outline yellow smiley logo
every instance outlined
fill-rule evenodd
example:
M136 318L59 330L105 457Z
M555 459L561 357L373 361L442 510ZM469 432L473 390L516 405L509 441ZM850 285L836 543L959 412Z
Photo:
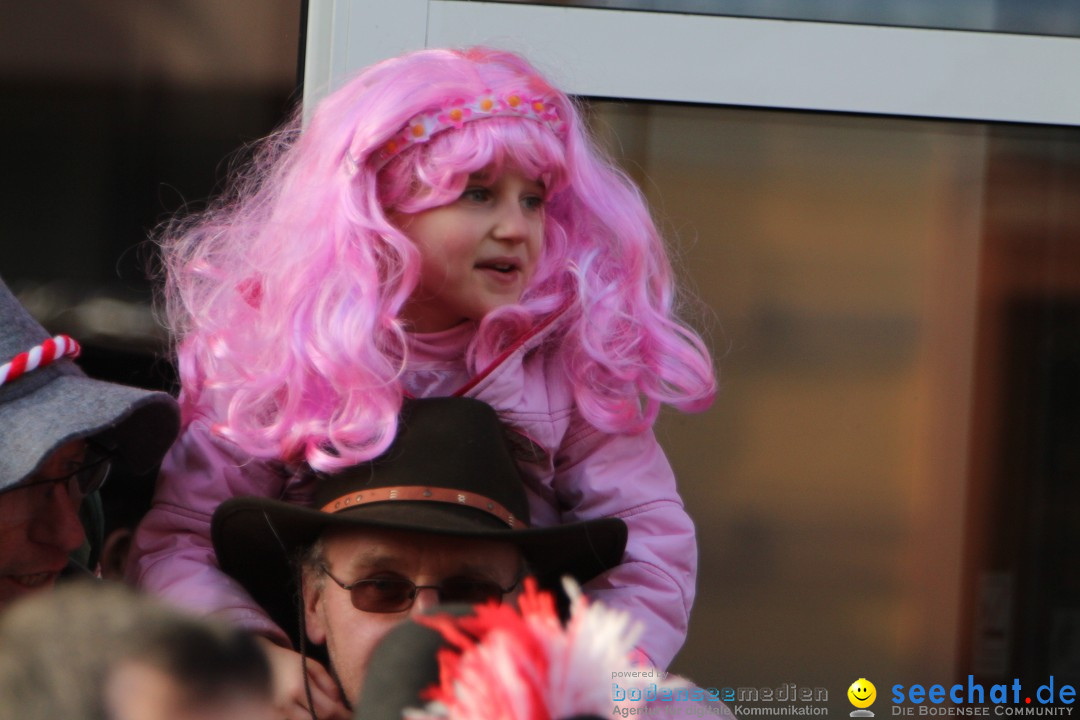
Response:
M857 708L866 708L873 704L876 698L876 688L872 683L864 678L860 678L849 686L847 693L848 698L852 705Z

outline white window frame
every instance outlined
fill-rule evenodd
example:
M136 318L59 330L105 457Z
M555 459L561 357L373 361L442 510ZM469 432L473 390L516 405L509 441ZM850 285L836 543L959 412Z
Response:
M803 110L1080 126L1080 38L878 26L452 0L309 0L304 101L308 109L353 72L378 60L416 49L484 44L523 52L569 93L586 96Z

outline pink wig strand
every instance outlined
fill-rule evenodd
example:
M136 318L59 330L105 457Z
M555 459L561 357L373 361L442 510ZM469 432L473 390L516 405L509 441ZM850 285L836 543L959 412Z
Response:
M425 50L375 64L322 102L302 133L299 116L263 142L250 166L236 178L230 192L202 215L170 224L161 237L166 270L165 313L175 335L185 417L206 416L218 431L254 457L304 461L323 471L351 465L381 454L394 435L403 393L398 380L406 361L407 341L399 313L419 281L419 253L387 216L391 211L412 213L451 202L460 194L471 171L507 165L543 179L547 192L544 256L519 305L499 309L483 319L468 356L474 370L488 364L508 343L554 311L567 308L552 349L570 379L581 413L605 432L638 432L652 425L662 403L693 412L709 406L717 390L712 364L703 340L675 316L675 285L663 242L635 184L596 151L570 98L550 86L524 59L507 52L478 48L463 51ZM552 99L567 125L567 137L559 139L543 124L530 119L498 117L470 122L405 151L380 169L375 152L414 115L486 93L524 92Z

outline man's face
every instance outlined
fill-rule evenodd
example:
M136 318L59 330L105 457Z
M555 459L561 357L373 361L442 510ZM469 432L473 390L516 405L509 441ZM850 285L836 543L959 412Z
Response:
M508 589L518 578L522 562L519 550L511 544L487 540L470 540L407 532L362 530L328 532L323 538L323 560L330 573L347 585L366 578L408 579L417 585L438 585L451 580L469 580L491 582ZM308 574L305 578L303 592L308 639L315 643L326 643L331 663L349 700L354 701L359 695L370 657L378 641L395 626L412 615L422 613L437 604L437 593L431 589L420 589L411 608L402 612L388 613L365 612L353 606L350 593L325 576Z
M86 442L79 440L67 444L55 451L35 474L13 489L0 493L0 610L19 597L52 586L61 571L67 565L69 553L82 545L85 535L77 513L81 497L72 497L67 483L46 481L69 475L83 464L86 451Z

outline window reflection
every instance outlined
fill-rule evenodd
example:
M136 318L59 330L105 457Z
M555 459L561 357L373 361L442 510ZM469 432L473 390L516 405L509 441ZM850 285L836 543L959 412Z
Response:
M592 104L595 129L642 187L673 237L681 270L704 303L688 313L712 333L724 390L705 417L666 416L659 430L700 533L701 571L689 640L674 670L727 685L778 686L787 682L835 688L834 708L848 712L840 681L863 677L900 682L941 682L973 672L985 678L1077 675L1080 604L1077 471L1080 341L1080 215L1069 201L1080 189L1080 131L818 114L600 102ZM1012 604L996 627L978 612L995 592Z
M1080 36L1080 7L1069 0L941 0L890 0L886 2L854 2L850 0L708 0L490 0L496 2L622 10L827 22L970 31L987 31L1055 36Z

